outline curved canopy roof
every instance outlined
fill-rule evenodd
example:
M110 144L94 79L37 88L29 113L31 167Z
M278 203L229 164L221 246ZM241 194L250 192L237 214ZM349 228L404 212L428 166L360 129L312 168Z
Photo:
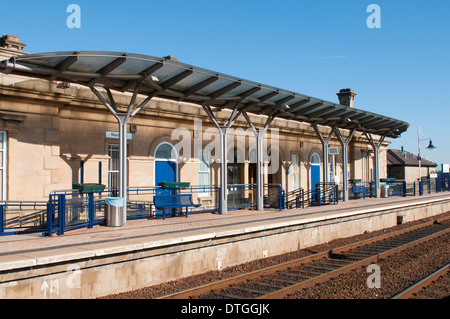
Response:
M118 52L83 51L79 52L57 52L25 55L0 62L0 72L74 83L90 86L99 86L123 92L132 91L137 83L141 82L139 93L144 95L153 96L217 107L234 109L237 105L250 113L267 115L272 114L280 118L324 125L336 125L340 128L350 129L355 127L360 131L382 135L395 138L408 129L409 123L373 113L337 104L302 94L231 76L182 63L170 59L130 53Z

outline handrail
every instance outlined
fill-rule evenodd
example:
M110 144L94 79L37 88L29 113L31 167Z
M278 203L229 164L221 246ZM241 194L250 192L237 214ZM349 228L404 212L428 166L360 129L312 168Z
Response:
M293 208L295 205L295 208L303 208L317 204L319 206L326 203L331 202L338 203L338 185L333 183L316 183L316 187L305 191L304 189L300 188L291 191L286 194L285 204L287 208ZM328 186L326 187L320 187L322 186Z

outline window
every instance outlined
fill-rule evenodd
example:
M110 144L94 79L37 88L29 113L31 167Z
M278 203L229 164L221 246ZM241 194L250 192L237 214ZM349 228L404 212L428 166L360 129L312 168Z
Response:
M118 188L119 186L119 145L115 144L112 144L108 145L108 154L110 158L109 160L108 173L108 187L111 188Z
M157 148L155 152L155 156L156 160L158 160L177 161L177 154L175 148L170 144L166 142L162 142Z
M363 170L362 175L362 180L364 183L368 181L368 172L367 168L368 164L367 153L363 152L362 155L363 162L362 165Z
M311 164L314 165L320 165L320 158L318 154L316 153L314 153L311 158Z
M198 159L199 157L198 178L198 182L199 186L209 186L210 184L210 151L208 150L199 150ZM210 196L210 191L209 189L205 189L199 193L199 196Z
M253 164L256 164L257 162L257 157L256 150L254 149L250 151L249 158L249 162Z
M368 181L369 179L372 183L373 181L373 157L369 155L368 158L369 171L368 169L369 174Z
M293 154L292 157L292 163L293 181L293 188L294 190L299 188L300 187L299 184L299 157L297 154Z
M0 132L0 179L1 177L0 184L0 196L1 200L6 200L7 198L6 180L7 168L7 133L5 132Z

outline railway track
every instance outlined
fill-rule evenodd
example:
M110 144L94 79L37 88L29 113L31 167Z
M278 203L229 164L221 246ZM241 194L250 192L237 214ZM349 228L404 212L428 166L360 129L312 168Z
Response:
M450 233L450 216L411 227L384 235L309 256L251 272L234 277L214 282L198 287L160 297L159 299L182 299L195 298L218 299L280 299L292 293L349 272L359 267L376 263L378 259L382 259L424 242Z
M425 299L437 297L442 298L448 298L450 295L450 263L449 263L413 285L396 295L390 299Z

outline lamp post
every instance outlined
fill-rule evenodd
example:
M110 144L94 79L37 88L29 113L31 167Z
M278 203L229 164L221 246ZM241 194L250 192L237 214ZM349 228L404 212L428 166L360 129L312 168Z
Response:
M420 142L421 140L425 140L429 141L429 145L428 145L427 149L431 151L435 149L436 148L432 143L431 139L429 138L420 138L421 133L421 129L422 128L418 127L418 153L419 171L419 182L421 179L421 163L420 146Z

